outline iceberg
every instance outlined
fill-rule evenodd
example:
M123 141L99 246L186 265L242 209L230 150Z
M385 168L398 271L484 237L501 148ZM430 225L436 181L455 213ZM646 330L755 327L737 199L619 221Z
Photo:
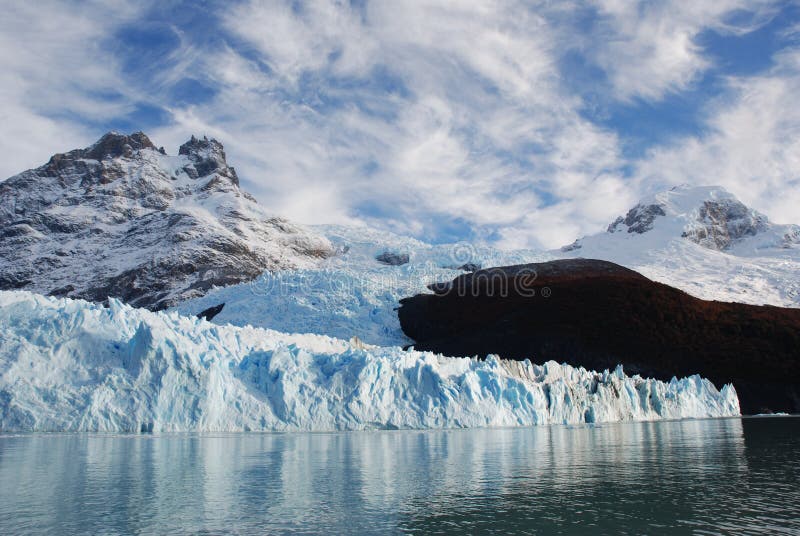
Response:
M550 361L542 365L497 359L453 358L396 347L382 347L320 335L284 333L263 328L223 326L173 312L154 313L109 299L109 306L15 291L0 293L0 431L88 431L135 432L202 431L323 431L413 428L519 426L735 416L740 414L738 399L732 384L718 390L711 382L698 376L665 382L626 375L620 366L614 371L595 372Z

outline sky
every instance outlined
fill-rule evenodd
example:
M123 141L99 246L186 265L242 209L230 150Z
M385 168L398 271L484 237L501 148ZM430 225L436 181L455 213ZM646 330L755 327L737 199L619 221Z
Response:
M0 178L43 164L54 153L87 146L108 131L143 131L171 154L192 135L207 135L221 141L243 184L268 210L300 222L368 225L434 242L477 241L505 248L555 248L601 230L644 196L680 184L721 185L776 222L800 224L800 1L737 0L437 1L358 0L202 2L0 0Z

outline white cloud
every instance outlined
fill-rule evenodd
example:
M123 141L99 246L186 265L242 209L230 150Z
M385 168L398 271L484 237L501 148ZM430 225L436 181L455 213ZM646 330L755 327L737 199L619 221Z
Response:
M299 3L275 0L241 3L205 13L218 37L211 44L177 25L171 27L180 43L148 71L145 84L136 72L125 72L108 41L122 25L138 22L148 5L89 3L9 4L0 23L0 65L5 77L0 89L0 135L6 142L0 173L6 176L43 162L51 153L88 144L100 135L90 126L126 116L140 100L169 110L172 121L148 132L155 142L173 150L193 133L221 139L245 184L269 209L305 223L365 223L426 237L442 236L449 226L468 225L477 237L490 237L506 247L558 247L581 235L599 231L648 189L677 182L722 183L777 219L790 219L797 202L798 130L792 95L798 92L796 55L784 53L775 69L757 77L730 80L730 90L708 110L708 135L688 137L667 147L656 147L639 163L625 159L616 133L593 122L582 113L587 104L564 80L563 54L577 52L606 71L612 92L603 99L659 101L668 93L685 90L713 65L697 42L704 30L744 35L774 16L773 3L737 0L640 2L597 0L592 4L601 17L584 29L572 14L586 11L585 4L557 2L423 0L408 2L322 0ZM188 75L214 89L212 98L190 104L170 102L169 89ZM119 99L97 98L98 93L115 93Z
M3 141L3 158L0 162L0 177L5 177L42 163L42 159L57 151L64 151L94 141L92 133L85 126L86 121L102 120L123 115L131 110L131 101L124 97L126 89L112 56L103 49L103 41L117 26L134 17L138 10L123 2L87 2L76 4L44 0L40 2L4 2L0 19L0 71L4 74L0 86L0 137ZM123 97L113 101L97 98L99 94L110 91L119 92Z
M647 100L661 100L667 93L685 90L713 64L696 41L702 31L711 29L721 33L743 34L754 30L775 14L775 2L771 0L666 0L654 2L634 2L626 0L594 0L594 4L599 12L598 32L593 34L591 43L586 50L607 73L618 98L625 100L638 97ZM750 15L736 24L730 22L732 15Z
M407 3L368 2L362 11L345 2L325 1L308 3L299 11L282 2L246 4L226 17L227 28L252 44L278 79L243 65L240 75L231 75L231 61L226 61L230 94L245 91L234 99L247 110L247 128L231 141L237 145L250 143L245 138L260 138L248 155L247 174L275 210L289 209L291 218L315 222L325 218L352 219L354 207L373 207L380 217L360 216L377 225L401 225L398 230L433 235L444 220L466 219L481 236L498 230L505 245L557 247L582 234L600 230L651 185L646 179L623 180L621 153L616 135L590 122L579 113L584 103L564 87L558 65L560 54L576 46L605 69L615 89L614 98L659 100L668 92L684 90L712 64L695 41L708 28L720 33L743 34L759 27L773 15L772 2L625 2L598 0L594 5L602 16L589 36L575 43L575 28L554 26L550 21L566 7L547 3L430 1ZM376 67L383 67L402 82L407 91L385 96L379 88L347 90L365 105L328 110L312 101L272 103L270 95L291 93L301 75L311 76L313 91L336 96L326 77L344 76L367 79ZM295 192L306 190L327 193L306 206ZM746 12L745 22L730 23L732 14ZM363 110L373 105L386 116L373 116ZM373 162L378 166L367 175L363 167ZM260 88L256 97L244 88Z
M638 175L650 185L661 185L688 182L698 184L719 184L729 189L746 203L766 213L775 220L781 222L796 222L800 203L800 110L797 106L797 97L800 93L800 48L783 51L776 59L777 65L768 72L754 77L730 78L729 93L715 103L709 117L706 135L689 137L671 146L655 148L639 166Z
M329 67L339 74L358 72L370 65L369 55L375 44L361 23L358 11L346 2L331 0L322 0L298 4L283 1L247 2L238 5L225 14L224 23L242 38L247 40L265 55L264 60L276 75L294 83L299 76L305 72Z
M566 94L556 65L564 36L547 25L547 2L535 7L523 2L368 2L362 11L345 2L306 2L299 10L284 2L247 3L225 14L225 27L258 52L246 56L231 47L209 57L203 69L220 81L221 92L212 103L177 112L173 131L186 131L198 116L225 133L230 156L261 200L272 209L305 222L365 220L376 225L391 225L398 231L434 236L445 221L464 220L483 236L501 227L515 228L521 243L530 246L560 246L563 234L529 226L526 220L544 204L558 202L548 195L592 194L599 176L614 175L620 164L616 136L580 116L581 99ZM584 218L582 205L560 204L578 232L589 232L596 221ZM381 76L391 77L397 88L385 87ZM611 218L613 208L607 205L601 219ZM343 99L343 103L327 107L329 99Z

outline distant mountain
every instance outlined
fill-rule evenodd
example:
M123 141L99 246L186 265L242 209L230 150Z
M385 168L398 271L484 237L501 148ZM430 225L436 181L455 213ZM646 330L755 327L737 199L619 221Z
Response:
M578 257L608 260L636 270L652 279L675 286L700 298L756 304L766 304L799 307L800 301L800 226L775 224L766 216L748 207L722 187L700 187L680 186L644 199L609 225L607 231L581 238L569 245L551 252L554 258Z
M722 187L694 187L683 185L655 195L643 200L608 226L607 234L622 233L644 235L664 241L679 237L688 240L706 248L738 255L752 256L780 249L787 250L800 246L800 226L774 224L764 215L746 206L734 196ZM584 245L585 239L576 242L566 249L579 249Z
M235 169L227 164L222 144L215 140L193 138L180 147L178 156L169 156L140 132L129 135L110 132L90 147L54 155L46 164L0 182L0 289L25 289L44 294L102 301L113 296L133 305L158 310L202 295L214 285L228 285L252 280L266 270L308 268L333 253L329 241L313 231L267 213L249 194L241 190Z

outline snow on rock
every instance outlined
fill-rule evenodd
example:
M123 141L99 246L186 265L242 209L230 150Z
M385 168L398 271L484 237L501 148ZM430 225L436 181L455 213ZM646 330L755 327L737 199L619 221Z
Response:
M274 430L321 430L501 426L738 416L738 399L732 385L718 391L711 383L697 376L667 383L626 376L621 369L599 373L550 362L538 367L527 362L507 362L491 357L484 361L468 358L446 358L429 353L373 346L316 335L290 335L269 330L215 325L201 319L132 308L112 299L108 308L78 300L50 298L24 292L0 292L0 431L104 431L127 432Z
M800 242L792 242L800 229L797 225L773 225L766 216L746 206L728 191L719 186L699 187L681 185L643 200L629 211L624 218L620 217L608 227L608 233L628 232L642 234L657 228L656 234L667 234L672 238L680 236L707 248L722 251L734 249L743 254L763 249L776 248L788 248Z
M724 189L716 187L679 187L645 199L605 231L577 240L566 249L550 251L505 251L466 243L435 245L366 228L325 226L315 228L333 243L338 254L311 268L297 271L269 271L251 283L213 289L204 296L177 305L176 310L191 316L224 302L226 307L213 321L220 324L251 325L285 331L324 334L346 339L354 335L370 344L403 345L412 343L402 332L395 310L401 298L427 292L430 283L450 281L471 265L487 268L547 261L562 258L584 258L606 260L633 269L651 279L676 287L702 299L794 307L800 307L800 238L799 226L771 224L766 218L746 208ZM396 266L384 264L375 258L387 251L408 255L408 263ZM710 247L699 238L703 232L721 243L727 241L727 248Z
M249 194L240 189L236 170L227 164L223 146L215 140L194 138L180 147L178 156L169 156L140 132L126 135L111 132L90 147L54 155L47 164L0 182L0 289L24 289L48 294L102 301L111 296L139 306L160 309L202 294L214 285L229 285L251 280L266 270L308 268L332 253L330 243L315 232L267 213Z

